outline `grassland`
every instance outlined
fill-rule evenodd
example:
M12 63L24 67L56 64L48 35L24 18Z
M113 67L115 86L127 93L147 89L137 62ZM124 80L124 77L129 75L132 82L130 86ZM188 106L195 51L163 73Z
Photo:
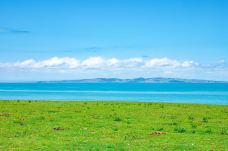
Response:
M179 104L157 103L134 103L112 102L71 102L39 101L6 101L2 100L0 103L0 150L53 150L132 150L140 150L144 151L149 150L217 150L219 151L228 150L228 106L212 105Z

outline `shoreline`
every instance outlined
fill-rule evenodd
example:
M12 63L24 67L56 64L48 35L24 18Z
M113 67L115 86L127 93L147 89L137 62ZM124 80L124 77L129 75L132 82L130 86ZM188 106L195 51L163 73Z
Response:
M0 99L0 101L11 101L16 102L14 101L25 102L51 102L56 103L60 102L71 103L81 103L85 102L90 103L90 102L92 103L96 102L97 103L101 102L102 103L127 103L125 104L131 103L154 104L171 104L188 105L200 105L217 106L228 106L228 104L213 104L209 103L209 104L204 103L206 104L198 103L193 103L185 102L187 103L181 102L177 102L161 101L163 102L155 101L131 101L115 100L48 100L50 99L46 100L42 99L43 100L31 99L11 99L13 100L9 99Z

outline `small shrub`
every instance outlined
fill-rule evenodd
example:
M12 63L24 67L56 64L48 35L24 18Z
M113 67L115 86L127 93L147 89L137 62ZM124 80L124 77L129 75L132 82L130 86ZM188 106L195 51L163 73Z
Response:
M223 135L228 135L227 129L223 128L222 129L220 134Z
M186 132L186 129L181 127L175 127L174 130L175 132L182 133Z
M205 123L208 123L208 118L207 117L203 117L202 121Z
M178 125L178 123L176 122L172 122L171 125Z
M113 131L118 131L118 128L113 128Z
M131 124L131 122L129 120L125 123L130 124Z
M38 118L41 120L45 120L45 116L42 116Z
M194 130L191 132L194 134L197 132Z
M165 129L163 128L158 128L157 131L163 131Z
M115 148L113 144L109 144L108 143L107 148L113 148L114 149Z
M190 120L194 120L194 117L190 115L191 116L188 116L189 121Z
M160 108L164 108L164 104L160 104Z
M197 129L197 125L193 123L192 122L191 127L195 129L196 127Z
M119 117L115 117L114 120L114 121L118 121L118 122L123 120Z
M212 133L212 130L211 129L207 129L205 132L205 133L210 134Z

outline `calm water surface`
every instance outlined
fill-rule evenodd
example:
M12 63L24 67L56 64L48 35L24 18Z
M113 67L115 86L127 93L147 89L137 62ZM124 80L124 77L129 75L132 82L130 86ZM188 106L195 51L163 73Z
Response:
M131 101L154 102L168 102L189 103L212 104L228 104L228 83L212 83L208 84L196 83L157 83L153 84L137 83L0 83L0 99L5 99L9 100L18 99L46 100L94 100Z

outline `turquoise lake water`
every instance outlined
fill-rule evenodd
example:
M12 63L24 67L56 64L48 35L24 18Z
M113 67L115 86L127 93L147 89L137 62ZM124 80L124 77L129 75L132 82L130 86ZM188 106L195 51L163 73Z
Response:
M0 99L4 99L9 100L17 99L46 100L84 100L125 101L152 102L192 103L207 104L228 104L228 83L174 83L150 83L152 84L144 83L0 83Z

